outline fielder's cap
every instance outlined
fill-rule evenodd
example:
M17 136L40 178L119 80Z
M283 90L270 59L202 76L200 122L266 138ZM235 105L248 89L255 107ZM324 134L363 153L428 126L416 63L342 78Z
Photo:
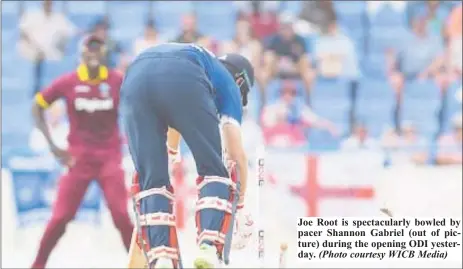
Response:
M104 40L101 39L96 36L92 35L88 35L90 36L85 37L82 44L83 48L90 51L98 51L102 49L105 45L105 44Z

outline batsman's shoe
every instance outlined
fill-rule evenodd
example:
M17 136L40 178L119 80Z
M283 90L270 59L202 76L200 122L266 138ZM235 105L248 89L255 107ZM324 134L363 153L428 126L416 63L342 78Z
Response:
M155 264L154 268L159 269L163 268L164 269L171 269L175 268L172 260L168 258L159 258L156 262L156 266Z
M194 261L194 268L199 269L219 268L220 263L219 260L216 247L206 244L201 244L196 258Z

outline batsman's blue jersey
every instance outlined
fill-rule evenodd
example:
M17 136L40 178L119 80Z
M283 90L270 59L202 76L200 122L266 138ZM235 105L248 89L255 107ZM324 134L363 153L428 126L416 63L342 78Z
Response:
M218 114L220 118L227 120L235 121L237 124L241 124L242 120L242 104L240 91L233 77L215 55L211 52L204 48L194 44L171 43L167 43L156 46L145 51L142 53L156 53L171 54L178 57L185 57L199 64L204 70L215 91L215 96L214 101L216 105Z

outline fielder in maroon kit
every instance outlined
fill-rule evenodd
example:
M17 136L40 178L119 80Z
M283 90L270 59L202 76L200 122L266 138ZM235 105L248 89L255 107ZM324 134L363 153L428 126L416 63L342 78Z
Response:
M82 48L82 62L76 71L64 75L56 79L48 88L37 94L33 106L33 112L36 124L47 140L51 151L58 160L69 169L59 181L58 193L51 217L41 241L39 250L32 268L44 268L51 252L64 232L67 224L74 218L89 185L92 180L97 180L102 190L115 225L122 235L124 246L129 249L133 227L127 209L128 196L122 168L121 140L118 123L119 90L123 79L122 74L112 70L108 70L103 64L103 58L105 54L105 45L103 41L90 35L84 42ZM70 127L68 138L69 149L61 149L56 146L50 135L44 116L44 110L55 101L62 98L66 101Z

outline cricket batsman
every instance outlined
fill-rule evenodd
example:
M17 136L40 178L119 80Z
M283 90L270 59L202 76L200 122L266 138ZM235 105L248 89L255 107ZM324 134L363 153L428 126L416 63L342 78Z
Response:
M105 42L94 36L88 36L82 44L81 63L76 70L58 78L47 88L36 95L33 105L33 114L37 127L44 136L53 155L67 168L67 172L61 177L58 184L57 197L53 208L52 215L41 240L38 253L32 266L34 268L44 268L51 252L65 231L66 225L74 218L89 185L93 180L97 180L102 190L115 225L121 234L124 245L129 249L133 227L127 209L128 196L122 168L121 140L118 122L119 90L123 79L122 74L107 68L103 62L105 51ZM59 148L52 139L44 117L44 111L54 102L59 99L65 99L70 126L68 138L69 147L65 149Z
M135 59L128 69L121 90L121 112L126 130L129 147L138 177L140 192L136 197L140 204L139 212L142 234L147 245L144 250L148 260L149 268L180 268L180 255L173 212L174 191L168 174L169 156L177 151L179 134L184 139L191 150L195 160L197 171L198 200L196 204L197 247L194 252L198 254L194 261L195 268L217 268L223 253L226 234L230 225L234 225L233 246L244 247L250 238L253 223L250 215L242 213L247 179L247 158L243 148L240 126L242 118L242 107L247 104L247 97L254 80L254 70L247 59L237 54L231 54L218 58L202 47L192 44L165 43L146 50ZM225 158L235 163L241 185L236 222L232 223L232 203L236 186L236 177L230 175L224 162ZM222 140L219 128L222 128L223 144L227 151L227 156L222 156ZM166 142L177 141L177 146Z

